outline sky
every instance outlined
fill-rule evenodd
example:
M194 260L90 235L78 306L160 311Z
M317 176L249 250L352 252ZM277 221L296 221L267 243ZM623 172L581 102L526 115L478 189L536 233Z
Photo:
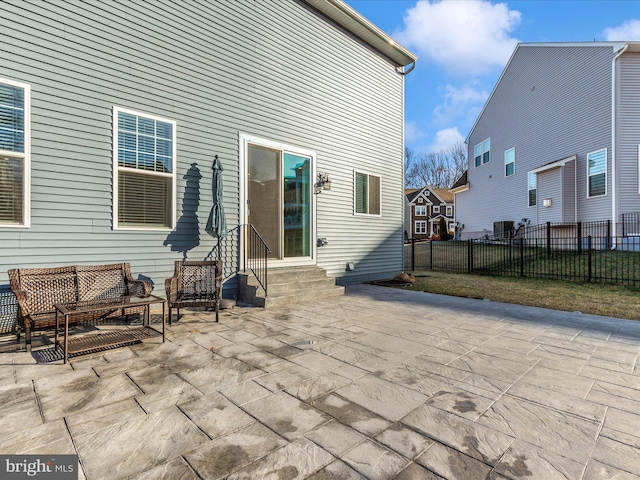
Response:
M415 69L405 77L405 146L417 152L432 152L445 151L457 142L465 140L484 104L493 89L517 44L521 42L553 42L640 41L640 0L538 0L499 2L480 0L345 0L348 4L417 56L418 60Z

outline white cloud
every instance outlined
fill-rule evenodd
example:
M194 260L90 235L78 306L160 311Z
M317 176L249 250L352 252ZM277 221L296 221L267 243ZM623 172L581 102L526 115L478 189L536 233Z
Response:
M434 141L430 147L429 147L428 151L433 152L447 151L453 146L458 143L464 143L465 138L460 134L457 127L452 127L441 130L436 133Z
M640 20L632 19L625 22L621 25L617 27L607 28L603 31L604 36L607 41L640 41Z
M404 28L393 36L406 46L417 50L419 55L438 64L454 74L473 76L487 74L497 67L504 67L519 40L510 35L521 19L520 12L509 9L506 3L493 4L488 1L441 1L419 0L414 7L406 11L404 19Z
M443 103L435 108L433 112L433 119L436 124L443 125L461 121L468 123L475 121L489 94L485 89L476 87L472 85L468 84L460 87L448 85L444 88L443 99Z
M419 127L413 122L406 122L404 125L404 132L405 142L410 143L414 142L424 137L425 133L419 129Z

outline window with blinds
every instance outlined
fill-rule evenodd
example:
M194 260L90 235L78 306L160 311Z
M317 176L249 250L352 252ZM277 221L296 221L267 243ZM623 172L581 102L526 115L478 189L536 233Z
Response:
M0 78L0 226L29 226L28 210L29 198L29 186L27 181L30 164L29 146L30 108L30 86Z
M355 172L355 213L359 214L380 215L380 204L381 194L380 190L381 178L377 176L359 172Z
M114 138L116 157L115 163L117 192L115 209L117 228L173 228L175 215L175 158L176 126L175 122L117 108L114 108Z
M606 194L607 151L606 148L598 151L587 154L588 170L588 197L602 196Z

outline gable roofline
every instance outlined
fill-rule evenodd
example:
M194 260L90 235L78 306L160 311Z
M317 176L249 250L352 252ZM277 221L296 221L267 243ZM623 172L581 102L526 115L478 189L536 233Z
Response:
M485 102L481 111L476 119L465 140L465 144L469 145L469 140L479 121L486 109L516 54L522 48L553 47L611 47L614 53L620 52L626 47L628 52L640 52L640 42L613 41L609 42L604 41L602 42L541 42L519 43L514 50L502 72L491 93Z
M357 37L395 63L396 67L403 67L415 63L418 57L412 53L394 40L382 30L344 2L343 0L302 0L306 3L314 8Z

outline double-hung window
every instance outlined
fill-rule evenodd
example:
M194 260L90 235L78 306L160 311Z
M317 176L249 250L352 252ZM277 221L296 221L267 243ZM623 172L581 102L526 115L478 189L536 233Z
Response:
M427 214L427 210L426 205L421 205L423 206L415 206L415 215L418 216L426 216Z
M30 227L30 86L28 85L0 78L0 227Z
M489 162L490 160L490 139L487 139L482 142L478 144L474 147L474 152L475 166L478 167Z
M176 152L176 122L114 107L114 175L116 191L114 198L114 228L149 229L172 229L175 224L175 174Z
M505 177L511 176L515 174L515 148L512 148L505 151Z
M453 215L453 207L449 206L447 206L446 209L446 215L450 217Z
M415 234L426 234L427 232L427 222L425 221L416 221L415 224L414 230Z
M354 199L354 212L357 214L380 215L381 211L380 205L381 195L381 177L356 171L354 174L354 188L355 192Z
M588 170L588 197L602 196L606 194L606 187L607 153L607 149L603 149L598 151L587 154Z
M528 172L528 207L536 206L537 202L537 173Z

